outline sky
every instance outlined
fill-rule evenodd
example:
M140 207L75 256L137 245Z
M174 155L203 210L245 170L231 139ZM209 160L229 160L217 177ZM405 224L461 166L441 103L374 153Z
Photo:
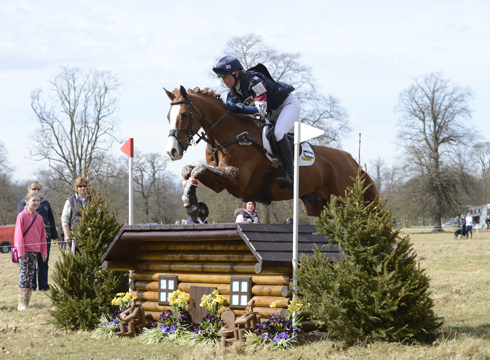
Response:
M329 1L270 1L250 4L234 1L170 1L86 0L80 3L55 0L18 0L14 2L1 1L0 10L0 139L5 145L15 181L31 180L46 163L33 161L29 154L38 125L30 105L30 93L37 88L48 88L48 80L59 72L61 66L74 66L86 69L111 70L123 84L119 93L119 107L115 115L119 122L117 137L125 140L133 136L137 151L165 153L168 131L169 101L162 88L173 89L182 85L187 88L202 87L219 88L219 81L209 75L231 37L254 33L261 36L266 44L281 52L300 52L303 63L311 67L318 89L323 95L333 95L348 112L352 131L342 142L342 148L358 159L359 133L362 133L361 164L369 163L379 157L388 165L396 163L403 155L397 141L399 115L394 111L400 92L413 84L415 78L434 72L442 72L445 78L472 90L473 123L484 141L490 141L490 1L430 0L365 1L359 0ZM185 164L195 164L204 160L204 146L190 148L182 160L169 163L170 172L178 175ZM113 145L113 152L119 156L122 143Z

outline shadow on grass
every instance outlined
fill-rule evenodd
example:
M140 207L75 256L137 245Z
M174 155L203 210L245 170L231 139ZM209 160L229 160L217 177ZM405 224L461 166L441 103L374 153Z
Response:
M448 328L443 330L441 336L447 339L456 339L462 336L470 337L474 338L490 340L490 324L486 324L478 326L456 326Z

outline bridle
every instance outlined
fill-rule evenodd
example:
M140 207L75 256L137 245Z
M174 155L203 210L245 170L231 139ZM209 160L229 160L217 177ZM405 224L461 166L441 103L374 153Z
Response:
M202 140L208 144L209 147L213 145L207 140L206 135L231 111L229 109L217 120L213 124L206 132L204 132L193 134L193 111L198 115L200 122L200 128L204 127L203 126L203 121L201 116L192 103L190 96L188 96L188 100L186 100L171 102L170 105L175 105L186 104L190 106L189 117L189 124L186 128L174 129L169 130L169 137L174 137L177 141L183 150L185 152L189 146L198 144ZM180 140L178 139L177 134L178 131L183 131L186 130L186 137L187 143L185 144ZM194 135L197 135L199 139L196 141L193 140Z

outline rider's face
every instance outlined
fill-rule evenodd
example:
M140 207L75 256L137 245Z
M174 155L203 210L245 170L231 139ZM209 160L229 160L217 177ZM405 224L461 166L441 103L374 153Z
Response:
M233 88L231 87L235 86L235 79L233 75L231 74L227 74L226 76L222 77L223 84L228 88Z

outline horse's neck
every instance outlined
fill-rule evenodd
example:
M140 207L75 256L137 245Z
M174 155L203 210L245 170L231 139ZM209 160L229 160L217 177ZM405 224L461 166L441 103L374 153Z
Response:
M236 139L236 135L246 131L250 131L255 127L252 123L240 119L230 112L210 131L208 135L212 142L220 145L230 141ZM199 96L194 96L192 99L199 111L203 121L202 127L206 133L224 114L226 110L224 108L219 102L205 96L201 95Z

